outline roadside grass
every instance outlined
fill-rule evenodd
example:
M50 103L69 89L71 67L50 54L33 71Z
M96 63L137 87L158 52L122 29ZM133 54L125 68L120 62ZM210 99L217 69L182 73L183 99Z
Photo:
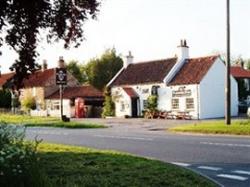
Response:
M112 151L97 150L95 149L72 146L53 144L41 143L38 148L38 153L41 163L45 167L43 168L48 177L49 183L53 186L77 187L84 186L105 186L109 187L118 186L169 186L173 187L176 186L181 187L192 186L217 186L217 185L203 177L183 168L178 167L173 165L154 160L138 157L123 153Z
M250 135L250 120L232 120L232 124L230 125L226 125L223 120L219 120L215 121L209 121L194 123L186 125L179 126L168 129L168 130L176 132L190 132L195 133L214 134L220 134L239 135Z
M4 122L8 124L23 125L29 127L53 127L72 128L105 128L105 126L100 124L96 124L87 122L75 122L73 121L69 122L65 122L61 121L61 119L53 117L36 117L25 115L20 115L4 114L0 114L0 121Z

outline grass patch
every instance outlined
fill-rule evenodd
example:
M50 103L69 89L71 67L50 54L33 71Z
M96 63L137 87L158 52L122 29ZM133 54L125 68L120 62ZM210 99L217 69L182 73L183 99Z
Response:
M151 186L179 186L193 186L216 186L216 185L203 177L185 169L158 161L137 157L127 154L111 151L103 151L94 149L62 145L41 143L38 148L38 153L46 174L48 175L50 183L54 186L76 187L85 186L146 186L144 187Z
M20 115L4 114L0 114L0 121L4 122L8 124L25 125L23 126L32 127L36 126L39 127L53 127L72 128L105 128L105 126L100 124L96 124L85 122L75 122L73 121L69 122L65 122L61 121L61 119L53 117L36 117L25 115Z
M171 131L180 132L191 132L196 133L215 134L220 134L239 135L250 135L250 121L248 120L233 120L231 125L226 125L223 120L219 120L215 121L209 121L197 123L190 124L176 127L168 129Z

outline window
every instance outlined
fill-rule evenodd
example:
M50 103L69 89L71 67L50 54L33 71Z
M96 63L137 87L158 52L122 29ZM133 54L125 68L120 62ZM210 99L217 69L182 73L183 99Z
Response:
M146 109L148 104L147 100L143 100L143 108Z
M124 102L119 103L121 104L120 109L120 111L125 111L125 106Z
M172 109L179 109L179 99L172 99Z
M151 95L158 95L158 90L159 86L152 86Z
M56 101L52 102L52 108L50 109L55 110L60 110L60 102L59 101Z
M149 93L149 89L143 89L142 92L142 94L148 94Z
M193 109L194 109L194 99L192 98L186 98L186 109L190 109L188 110Z

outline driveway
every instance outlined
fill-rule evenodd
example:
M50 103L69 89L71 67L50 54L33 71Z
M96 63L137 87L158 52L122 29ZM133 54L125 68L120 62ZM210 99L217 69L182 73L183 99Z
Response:
M180 124L190 123L190 121L158 120L130 119L85 119L84 121L102 123L111 127L104 129L69 129L47 128L27 128L27 138L32 139L37 135L46 141L50 142L98 148L103 149L110 149L127 152L137 155L157 159L191 169L213 179L214 180L225 186L233 187L237 186L250 187L250 138L246 137L213 136L201 135L198 136L194 135L172 134L167 132L164 129Z

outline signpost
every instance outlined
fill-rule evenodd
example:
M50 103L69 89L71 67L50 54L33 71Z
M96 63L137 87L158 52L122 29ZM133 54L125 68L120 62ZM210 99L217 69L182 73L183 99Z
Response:
M60 98L60 102L61 116L62 121L63 119L63 85L66 85L67 83L67 73L66 68L56 68L56 84L59 85Z

